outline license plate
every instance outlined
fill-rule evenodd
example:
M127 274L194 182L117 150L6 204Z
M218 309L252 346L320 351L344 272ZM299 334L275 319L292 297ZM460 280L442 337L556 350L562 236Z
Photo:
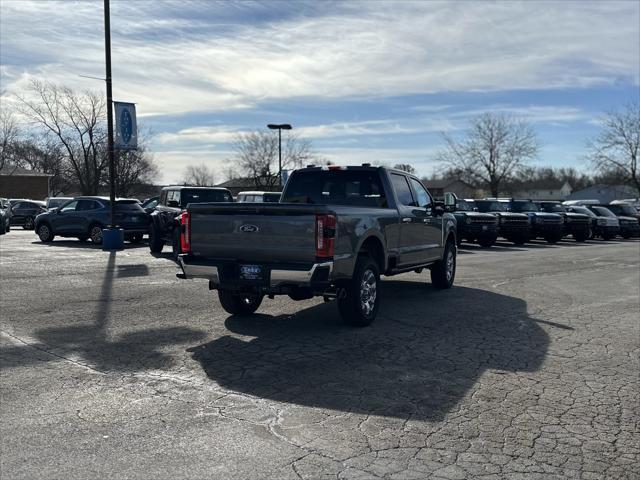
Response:
M483 232L484 231L488 230L488 226L484 225L482 227Z
M263 270L261 266L257 265L240 265L240 269L239 273L240 279L245 280L261 280L263 277Z

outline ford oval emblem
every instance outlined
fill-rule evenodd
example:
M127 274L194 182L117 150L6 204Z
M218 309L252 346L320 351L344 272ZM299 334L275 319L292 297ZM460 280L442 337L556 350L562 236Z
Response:
M252 233L260 231L259 230L259 228L257 226L249 224L245 224L241 226L240 226L239 230L242 232L248 233Z

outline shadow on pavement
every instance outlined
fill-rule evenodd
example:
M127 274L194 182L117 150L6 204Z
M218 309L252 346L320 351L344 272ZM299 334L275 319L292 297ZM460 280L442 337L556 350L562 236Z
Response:
M375 324L366 329L354 329L342 325L335 304L321 304L288 316L231 316L226 321L227 328L234 333L254 337L245 339L229 336L189 349L211 380L230 390L288 403L344 411L405 418L440 419L454 408L487 369L511 372L537 370L544 360L549 343L549 336L527 312L526 303L520 299L479 289L456 287L447 291L438 291L423 283L399 281L383 281L383 307ZM561 328L571 328L549 322L543 322Z
M61 358L76 358L80 362L100 371L110 371L131 372L160 369L170 369L174 364L173 358L162 351L163 347L178 344L188 344L200 340L205 336L205 332L188 328L179 327L141 330L114 337L109 331L110 311L114 281L116 277L129 277L149 274L146 265L116 266L116 252L110 252L97 302L97 307L91 323L66 327L43 328L34 332L38 343L21 346L12 346L0 349L1 368L9 368L42 361L26 354L28 348L42 350L50 353L45 360L57 360Z
M103 246L94 244L89 241L82 241L75 239L56 240L46 243L37 240L30 242L35 245L40 245L46 247L58 247L75 248L88 249L101 250ZM123 250L147 247L146 242L134 243L130 243L125 241Z

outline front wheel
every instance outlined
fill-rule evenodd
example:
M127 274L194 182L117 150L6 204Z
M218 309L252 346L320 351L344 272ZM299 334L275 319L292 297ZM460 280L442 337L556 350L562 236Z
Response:
M379 287L380 279L379 267L376 262L368 257L360 257L357 261L352 279L338 292L337 303L340 314L344 322L352 326L361 327L370 325L374 320L377 315L380 303Z
M162 252L164 246L164 242L158 230L155 226L151 225L149 231L149 248L152 253L158 253Z
M27 217L24 222L23 227L24 230L33 230L34 228L34 218L32 217Z
M548 235L544 237L547 243L552 244L558 243L561 239L561 236L557 235Z
M50 242L54 239L54 235L52 231L50 226L47 224L42 224L38 227L37 232L38 236L42 242L46 242L44 243Z
M448 289L453 285L455 277L456 267L456 250L454 242L448 241L445 248L442 260L439 260L431 269L431 280L434 287L441 289Z
M259 307L263 299L264 295L254 294L234 293L229 291L220 289L218 293L219 300L224 310L233 315L244 315L253 314Z
M493 236L491 237L482 237L478 238L478 244L482 247L487 248L491 247L496 243L497 237Z
M591 232L589 231L587 232L582 232L574 233L573 236L575 241L578 242L585 242L590 236Z
M621 237L626 240L631 238L631 234L629 233L623 233L625 234L621 234Z

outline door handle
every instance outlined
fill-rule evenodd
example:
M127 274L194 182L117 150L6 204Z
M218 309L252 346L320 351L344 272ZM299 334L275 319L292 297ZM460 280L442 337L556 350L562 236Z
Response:
M405 217L403 218L402 219L402 223L409 223L413 220L412 219L411 217Z

